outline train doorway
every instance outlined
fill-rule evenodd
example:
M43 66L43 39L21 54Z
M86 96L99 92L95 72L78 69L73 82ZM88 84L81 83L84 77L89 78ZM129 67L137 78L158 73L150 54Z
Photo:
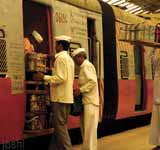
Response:
M49 125L50 108L49 110L50 104L50 97L49 86L44 83L43 79L41 74L51 74L52 69L53 53L53 45L51 25L51 9L49 6L36 2L26 0L24 1L23 2L23 17L24 41L25 63L25 71L26 79L25 77L26 83L25 81L26 89L26 113L25 128L25 132L44 129L51 128L50 123Z
M138 111L144 110L144 106L145 94L144 76L144 71L143 56L143 50L142 46L138 45L135 45L134 50L134 56L135 60L134 58L135 64L135 72L136 88L136 97L135 106L135 110Z
M97 56L96 43L97 40L96 35L95 24L95 20L90 18L88 18L87 21L88 35L88 46L89 56L89 60L92 62L96 69L96 71L98 70L98 66L97 61L98 63L97 58L98 60Z

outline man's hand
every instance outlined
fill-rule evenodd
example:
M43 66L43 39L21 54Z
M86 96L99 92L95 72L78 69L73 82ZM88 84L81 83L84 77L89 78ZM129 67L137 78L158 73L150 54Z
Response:
M44 80L48 82L49 82L50 78L50 76L48 75L44 75Z

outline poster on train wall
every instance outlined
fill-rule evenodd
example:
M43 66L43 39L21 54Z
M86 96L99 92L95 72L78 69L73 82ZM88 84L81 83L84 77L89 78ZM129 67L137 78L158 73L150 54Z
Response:
M5 47L7 48L3 49L3 51L6 56L6 63L7 61L6 68L6 77L10 78L11 80L11 90L12 94L24 93L24 83L25 75L24 70L25 68L24 61L23 34L23 27L22 8L22 2L21 2L18 0L11 1L8 3L9 2L4 0L1 2L0 9L1 10L0 17L1 18L0 25L0 29L4 31L4 39L6 44ZM18 9L13 9L13 8L17 8ZM15 17L16 15L16 19Z
M102 33L101 31L102 27L100 26L102 21L100 15L99 15L96 13L92 12L79 8L73 6L66 3L63 3L59 1L55 1L55 6L54 4L55 9L54 14L54 18L56 26L55 27L55 31L56 35L68 35L72 37L72 41L76 42L81 43L81 46L87 49L88 49L88 37L87 22L87 18L92 18L96 20L96 26L98 30L99 28L99 34L97 31L97 35L101 41L102 39L100 34Z

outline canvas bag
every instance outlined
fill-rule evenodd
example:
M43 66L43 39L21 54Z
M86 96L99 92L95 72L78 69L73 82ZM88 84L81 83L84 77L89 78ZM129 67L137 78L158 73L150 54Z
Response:
M82 113L83 109L82 99L82 95L78 95L80 96L74 96L74 102L75 103L71 104L70 114L74 116L78 116Z

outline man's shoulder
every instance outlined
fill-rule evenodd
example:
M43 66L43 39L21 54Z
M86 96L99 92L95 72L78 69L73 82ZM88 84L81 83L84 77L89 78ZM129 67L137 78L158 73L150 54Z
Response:
M64 53L61 55L59 55L59 58L68 59L72 59L70 55L68 53Z
M69 54L65 53L67 54L62 55L61 54L58 58L66 62L69 62L74 63L72 58Z
M86 59L84 63L84 66L90 66L94 67L94 66L90 61Z

